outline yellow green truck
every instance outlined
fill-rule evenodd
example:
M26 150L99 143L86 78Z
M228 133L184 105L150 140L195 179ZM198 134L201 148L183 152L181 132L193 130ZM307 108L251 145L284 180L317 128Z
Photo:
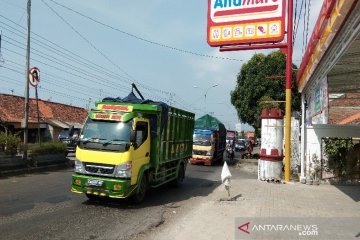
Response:
M183 181L185 174L187 163L192 154L192 135L194 127L194 114L162 103L139 99L133 94L123 99L106 98L101 102L96 102L96 109L91 110L82 130L76 150L75 168L72 177L71 191L78 193L84 193L90 199L97 199L101 197L124 198L132 197L135 202L142 202L148 189L158 187L164 184L171 182L177 185Z

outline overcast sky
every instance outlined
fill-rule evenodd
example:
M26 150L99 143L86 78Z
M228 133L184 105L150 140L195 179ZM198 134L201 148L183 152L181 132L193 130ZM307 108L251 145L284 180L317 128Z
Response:
M243 63L250 59L253 54L267 51L243 51L220 53L218 48L209 47L206 40L207 12L207 0L186 0L182 1L166 0L135 1L111 0L32 0L31 15L31 67L35 66L41 69L41 79L38 97L42 99L85 107L89 104L93 107L94 102L106 96L124 97L131 91L130 83L135 81L145 98L164 101L181 108L194 112L197 118L207 113L211 113L224 123L228 129L235 129L235 123L239 122L234 108L230 102L230 91L235 88L237 75ZM0 0L0 30L2 34L0 72L0 93L14 94L24 96L25 82L26 12L26 0ZM303 39L307 37L303 29L304 23L304 10L301 16L294 49L293 62L299 66L303 53ZM311 0L308 38L310 38L314 24L317 19L323 0ZM302 2L303 6L308 0L294 0L298 13ZM34 97L34 92L32 88L29 96ZM56 2L72 10L59 6Z

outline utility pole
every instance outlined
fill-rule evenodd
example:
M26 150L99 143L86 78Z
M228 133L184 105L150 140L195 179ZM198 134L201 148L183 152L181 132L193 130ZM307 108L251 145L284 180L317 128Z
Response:
M29 109L29 79L30 59L30 22L31 4L31 0L28 0L27 3L27 41L26 60L25 81L25 96L24 125L24 158L27 159L27 154L28 134L28 129Z
M288 13L287 36L287 47L286 52L287 50L286 59L286 96L285 119L285 162L284 173L285 171L284 177L286 182L290 182L291 148L291 104L292 94L291 90L292 86L292 54L293 48L292 44L293 24L292 19L293 21L293 0L288 0Z

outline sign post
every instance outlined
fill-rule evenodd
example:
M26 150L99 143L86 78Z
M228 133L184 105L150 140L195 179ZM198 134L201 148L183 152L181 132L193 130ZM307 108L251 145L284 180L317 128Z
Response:
M208 12L207 41L210 46L216 47L220 47L220 52L229 51L250 50L280 48L286 55L286 100L285 115L286 119L285 126L285 182L290 181L290 162L291 150L290 146L291 132L291 102L292 68L292 47L293 7L293 0L287 0L288 13L287 16L287 43L279 43L284 39L285 31L286 0L208 0Z
M40 118L39 113L38 96L38 90L37 86L39 81L40 83L40 70L36 67L34 67L29 70L29 82L34 88L35 86L35 93L37 108L37 113L38 131L38 143L41 144L40 129Z

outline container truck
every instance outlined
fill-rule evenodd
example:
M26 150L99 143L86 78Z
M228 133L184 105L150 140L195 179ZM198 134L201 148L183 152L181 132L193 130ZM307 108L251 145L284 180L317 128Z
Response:
M206 114L195 121L195 127L193 137L193 149L192 158L190 159L190 163L202 163L205 165L212 165L216 161L222 160L226 146L226 129L223 123L216 118L210 115Z
M149 187L155 188L167 183L181 184L184 178L187 163L192 153L192 135L194 127L194 114L162 103L139 99L132 93L124 99L116 98L107 98L100 102L96 103L96 109L91 110L82 130L76 151L75 169L72 178L71 190L76 193L84 193L90 199L97 199L101 197L124 198L132 197L135 202L142 202Z

